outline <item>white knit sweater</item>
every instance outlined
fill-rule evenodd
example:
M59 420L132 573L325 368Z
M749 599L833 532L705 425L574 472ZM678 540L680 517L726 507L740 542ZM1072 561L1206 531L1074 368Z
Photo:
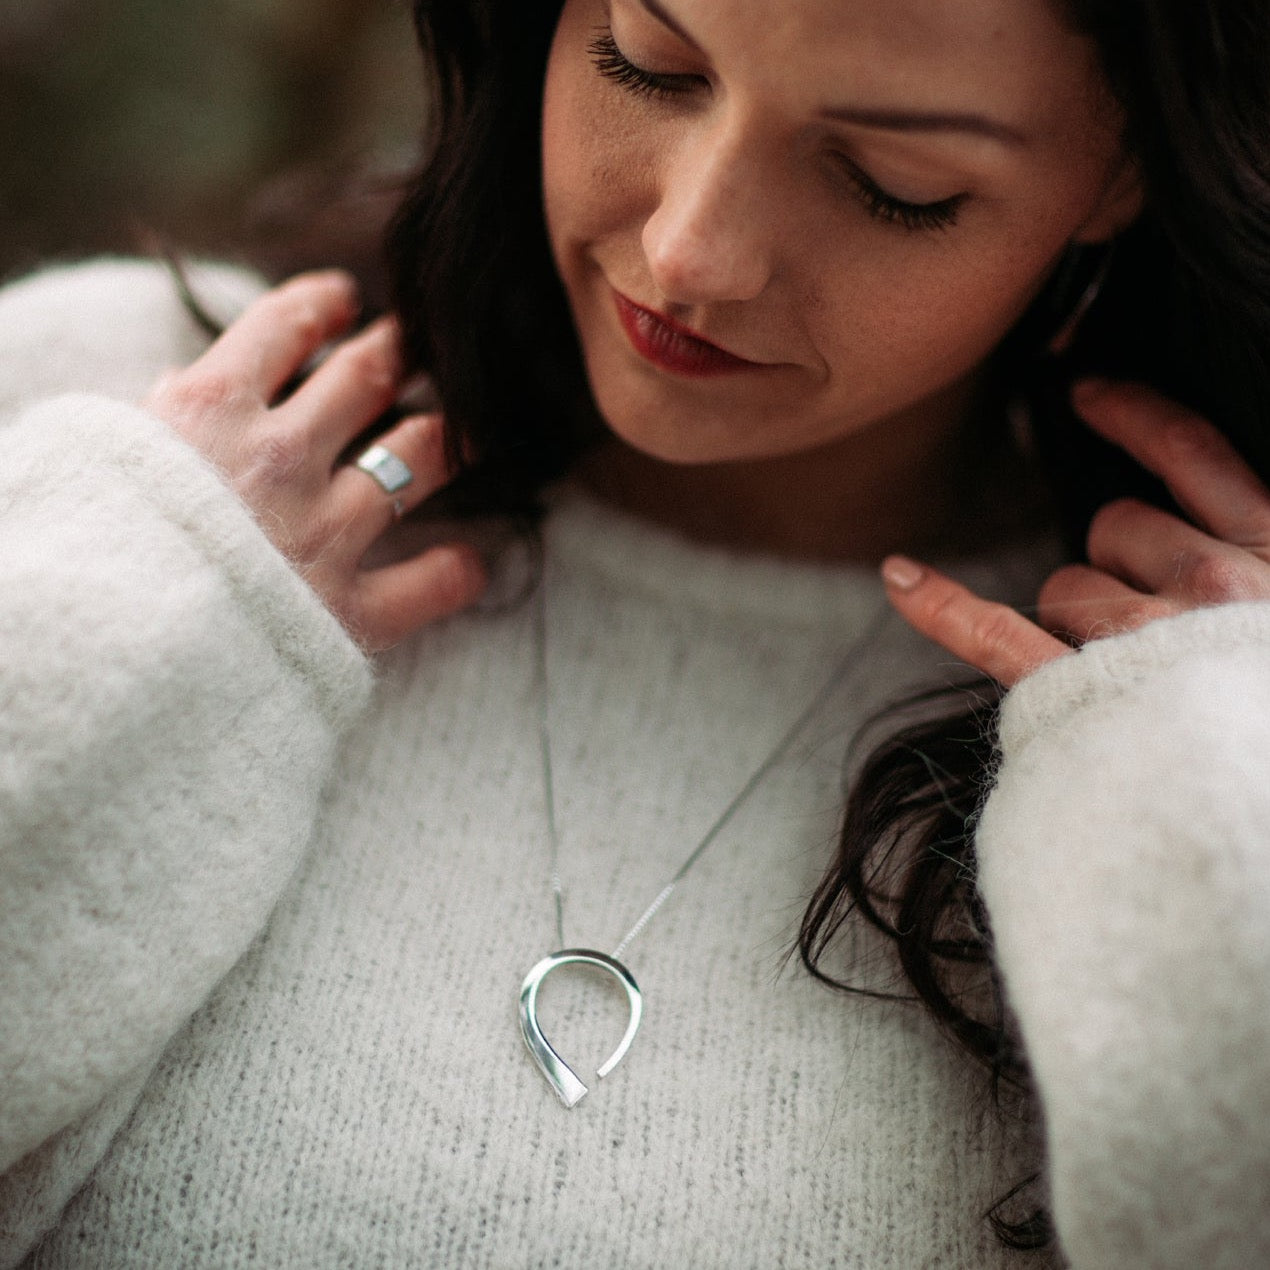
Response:
M868 712L907 688L954 674L945 656L879 615L882 592L869 574L738 557L681 542L563 494L547 528L548 696L568 943L612 948L854 643L849 675L625 956L645 992L646 1021L625 1062L600 1083L589 1078L625 1022L610 993L580 977L543 989L544 1025L593 1090L566 1112L527 1059L515 1019L521 977L555 942L539 754L531 605L450 620L369 666L202 459L133 405L159 369L194 357L202 344L158 270L119 262L45 274L0 294L0 974L0 1266L75 1267L415 1266L984 1267L1012 1265L980 1214L1030 1167L1021 1138L980 1109L981 1080L916 1009L822 990L783 958L836 829L845 745ZM1077 1267L1248 1267L1270 1258L1270 606L1228 606L1099 642L1027 679L1006 701L1002 767L980 826L981 882L1045 1111L1048 1180L1066 1257ZM852 930L837 960L862 985L894 983L889 954L867 930ZM971 569L977 584L1024 598L1034 580L1018 561ZM199 287L228 314L254 286L239 274L208 270Z

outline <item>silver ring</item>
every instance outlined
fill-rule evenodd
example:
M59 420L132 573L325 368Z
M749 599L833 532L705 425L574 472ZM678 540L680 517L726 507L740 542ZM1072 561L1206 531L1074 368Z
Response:
M380 444L375 444L362 453L355 463L357 468L372 477L385 493L393 495L413 482L413 473L406 463L386 447Z

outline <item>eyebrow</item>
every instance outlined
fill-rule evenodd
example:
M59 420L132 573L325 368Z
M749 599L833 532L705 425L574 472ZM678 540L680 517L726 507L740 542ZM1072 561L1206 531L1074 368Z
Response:
M844 107L821 111L823 118L874 128L905 133L919 132L960 133L982 136L1013 147L1025 147L1028 141L1021 132L1005 124L974 113L930 112ZM700 51L700 46L673 16L667 12L659 0L638 0L643 8L655 19L693 49Z
M1027 146L1027 139L1022 133L1006 124L975 114L931 112L844 107L831 109L821 112L823 118L874 128L899 132L963 133L985 137L1015 147ZM646 4L656 0L645 0Z
M643 7L658 21L683 41L695 50L700 51L700 47L681 25L665 10L658 0L639 0Z

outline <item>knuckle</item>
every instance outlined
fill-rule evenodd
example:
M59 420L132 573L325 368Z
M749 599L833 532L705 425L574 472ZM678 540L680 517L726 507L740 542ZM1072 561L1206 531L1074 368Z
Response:
M1270 497L1259 490L1256 496L1250 500L1242 516L1242 521L1246 531L1244 540L1236 544L1246 549L1263 552L1270 548Z
M1180 409L1162 422L1156 439L1157 451L1162 461L1170 466L1200 463L1217 459L1224 455L1225 448L1219 433L1210 425L1198 417Z
M286 528L284 553L301 568L310 582L325 598L329 592L334 593L336 580L344 555L339 549L340 542L349 533L351 517L341 517L328 513L319 512L301 516Z
M923 625L933 628L942 629L955 624L964 598L963 594L957 589L946 584L928 586L923 594L919 612Z
M344 370L367 387L376 390L386 390L393 385L393 376L384 349L378 341L357 341L346 345L341 351L340 358Z
M970 630L971 639L977 647L991 654L1007 651L1011 644L1011 634L1014 628L1014 616L1013 611L999 605L991 605L975 616L971 623Z
M1145 596L1141 598L1123 601L1116 615L1114 626L1115 631L1124 631L1135 630L1153 621L1174 611L1172 607L1160 601Z
M256 459L256 469L271 483L277 485L290 483L304 467L309 453L309 447L306 439L299 431L291 428L273 428L262 433L257 440Z
M153 383L145 400L151 403L169 400L173 388L184 372L176 368L169 368L157 377Z
M157 391L162 400L183 413L198 414L224 410L237 404L243 397L243 389L236 379L222 372L195 367L170 377L158 387Z
M1206 553L1186 558L1179 567L1179 582L1186 592L1202 603L1218 603L1243 598L1248 590L1241 562L1218 553Z

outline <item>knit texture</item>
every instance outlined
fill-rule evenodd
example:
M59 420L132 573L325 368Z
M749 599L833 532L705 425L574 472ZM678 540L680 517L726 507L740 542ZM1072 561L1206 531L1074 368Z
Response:
M6 460L0 479L4 606L0 606L0 813L3 847L0 893L0 1089L0 1167L7 1167L143 1073L257 934L308 842L322 783L339 735L359 712L369 689L369 669L337 624L268 543L213 470L157 420L129 405L98 397L69 396L20 412L4 430ZM0 303L0 335L9 400L32 364L42 388L54 378L48 365L66 359L67 382L94 371L107 389L134 387L137 370L129 355L119 374L107 350L130 315L149 333L161 277L126 266L112 276L88 271L81 288L53 275L47 305L19 287ZM64 1202L132 1104L114 1097L79 1137L30 1158L5 1181L15 1200L3 1239L18 1248L45 1207L31 1193L51 1185ZM146 352L186 354L171 322L166 342L150 336ZM89 327L95 327L96 364L84 365ZM26 344L49 340L37 363ZM134 278L149 286L149 295L129 291Z
M1242 1268L1270 1263L1270 783L1265 758L1270 751L1270 606L1242 604L1196 611L1125 636L1100 641L1026 680L1008 701L1001 733L1009 760L980 826L981 888L991 908L998 949L1047 1113L1055 1204L1066 1249L1075 1265Z
M548 711L568 943L611 950L846 654L846 677L624 958L645 992L646 1020L626 1060L603 1082L592 1075L626 1022L616 993L585 974L548 980L540 1014L548 1035L592 1089L574 1111L560 1107L523 1050L515 998L526 970L556 945L540 765L532 606L470 614L432 627L380 660L369 711L365 663L208 467L155 421L108 396L64 398L21 412L24 389L7 384L12 450L26 456L0 502L0 572L10 597L0 634L6 703L0 872L0 1009L22 1021L0 1039L0 1148L13 1166L0 1184L0 1263L46 1267L446 1266L985 1267L1012 1265L980 1214L1036 1161L983 1104L982 1080L912 1006L828 993L785 961L803 904L823 868L840 815L843 756L855 729L882 701L960 672L883 610L870 573L747 558L689 545L562 491L547 526ZM1243 607L1162 624L1043 670L1009 698L1003 767L983 819L983 883L1051 1129L1050 1175L1067 1253L1077 1267L1175 1265L1223 1231L1213 1264L1253 1264L1263 1245L1267 1058L1248 1003L1265 1019L1267 890L1254 862L1267 822L1250 756L1265 752L1267 611ZM43 276L0 296L4 346L40 363L39 392L88 387L132 398L192 335L158 271L110 263ZM856 926L837 955L861 986L893 987L896 970L877 937ZM968 566L968 579L1008 599L1031 594L1036 557ZM1233 1086L1234 1111L1263 1107L1224 1161L1213 1152L1213 1122ZM1201 1159L1200 1208L1174 1203L1182 1161ZM250 281L211 273L208 285L245 300ZM1181 727L1163 704L1179 701L1201 721ZM1169 1117L1151 1117L1160 1089L1172 1095ZM1198 1070L1190 1047L1210 1038L1209 1060Z

